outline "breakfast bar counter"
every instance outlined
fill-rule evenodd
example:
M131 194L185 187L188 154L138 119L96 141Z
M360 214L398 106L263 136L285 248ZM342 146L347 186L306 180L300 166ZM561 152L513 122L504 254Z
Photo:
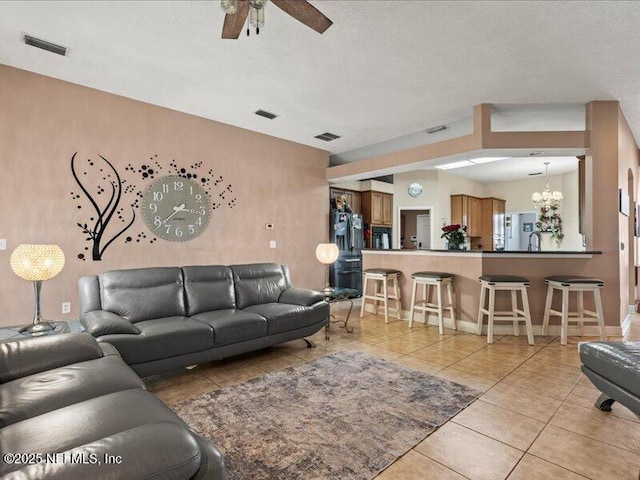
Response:
M577 275L597 277L605 281L605 286L602 292L606 324L620 327L618 311L619 298L607 294L607 283L617 281L618 271L609 271L603 267L603 253L599 251L503 251L397 250L363 249L363 269L372 268L387 268L399 270L402 274L400 281L403 317L408 319L410 307L412 279L410 274L420 271L436 271L454 274L454 301L461 330L475 332L479 300L480 288L478 279L481 275L496 274L507 274L524 276L530 280L531 284L528 290L534 332L538 335L542 320L546 295L545 277L556 275ZM557 330L557 320L552 320L550 332ZM507 299L497 299L499 310L507 305L501 303ZM416 315L416 321L422 321L422 315ZM505 324L505 329L512 331L510 326ZM586 332L590 334L590 327L585 327ZM588 303L585 308L593 308Z

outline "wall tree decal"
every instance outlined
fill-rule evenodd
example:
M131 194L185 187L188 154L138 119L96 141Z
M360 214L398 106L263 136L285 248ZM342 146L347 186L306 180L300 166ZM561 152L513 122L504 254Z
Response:
M98 201L97 196L106 192L104 187L99 181L94 194L89 192L89 187L80 178L77 172L76 165L77 151L71 157L71 169L73 177L95 211L95 217L91 217L92 224L77 222L78 226L87 237L87 241L92 242L92 259L99 262L107 248L119 237L133 225L136 215L132 206L132 219L128 222L124 221L123 210L119 205L122 198L123 188L123 183L118 173L114 167L105 157L98 155L106 167L100 165L94 161L88 158L89 170L98 170L98 175L107 183L111 190L109 199L105 204ZM125 222L125 226L111 234L107 231L111 221L116 213L121 221ZM90 172L83 172L84 176ZM115 230L111 227L110 231Z

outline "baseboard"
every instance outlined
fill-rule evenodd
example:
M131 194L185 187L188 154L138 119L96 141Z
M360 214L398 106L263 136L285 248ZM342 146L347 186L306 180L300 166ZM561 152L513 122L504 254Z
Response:
M618 326L605 326L605 336L622 336L624 329L629 330L631 321L628 315L622 327ZM459 320L456 322L459 330L470 333L476 333L477 325L476 320ZM508 323L494 324L494 335L513 335L513 325ZM585 325L583 329L583 336L599 336L599 328L595 325ZM561 331L560 325L555 324L550 324L547 329L547 336L560 336ZM578 329L577 325L569 325L567 334L570 336L578 336ZM427 324L438 326L438 317L431 314L427 316ZM400 319L408 322L410 316L410 312L406 310L401 310L400 315ZM538 336L542 335L542 326L533 324L533 331L534 335ZM424 323L422 320L422 313L415 315L414 322L419 323ZM444 320L445 328L451 328L451 323L448 319L445 311L445 318ZM373 314L373 305L367 304L364 310ZM390 308L389 311L389 317L395 319L395 310ZM520 335L526 335L524 324L520 325ZM483 327L483 334L487 333L486 323ZM378 313L382 311L379 306Z

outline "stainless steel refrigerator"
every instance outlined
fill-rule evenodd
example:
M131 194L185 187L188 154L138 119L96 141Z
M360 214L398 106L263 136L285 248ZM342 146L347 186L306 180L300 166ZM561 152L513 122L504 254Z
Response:
M360 296L362 292L362 255L361 250L364 246L364 223L362 215L332 210L330 214L330 241L336 244L340 251L338 260L330 266L330 285L337 289L353 289L352 296Z

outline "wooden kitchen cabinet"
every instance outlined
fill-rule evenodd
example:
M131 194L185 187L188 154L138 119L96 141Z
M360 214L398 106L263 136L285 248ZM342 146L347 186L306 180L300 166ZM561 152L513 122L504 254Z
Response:
M482 237L482 199L474 196L457 194L459 195L451 195L451 223L463 225L467 227L467 235L470 237Z
M344 195L347 200L347 204L351 210L351 213L361 214L361 192L354 191L341 189L331 188L330 191L330 198L332 202L340 195Z
M391 227L393 219L393 195L385 193L372 191L362 192L361 203L362 213L364 218L364 222L370 225Z
M504 200L491 197L482 199L483 220L482 221L482 237L481 241L484 250L495 250L498 248L504 248L505 242L505 213L506 203Z

